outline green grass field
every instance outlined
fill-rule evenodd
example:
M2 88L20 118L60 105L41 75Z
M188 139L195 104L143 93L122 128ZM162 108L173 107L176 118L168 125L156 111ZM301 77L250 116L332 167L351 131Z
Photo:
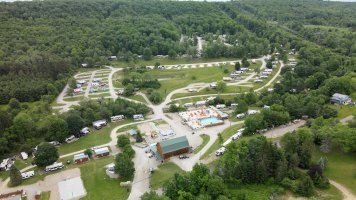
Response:
M150 183L151 189L157 189L163 186L164 183L174 176L175 173L183 173L183 170L179 168L176 164L169 162L168 162L159 166L152 174L150 178Z
M140 95L133 95L135 96L131 96L127 98L138 101L143 103L147 103L145 99Z
M59 150L60 155L62 155L88 148L99 145L107 143L110 141L110 133L112 129L120 125L126 124L132 122L132 120L125 120L123 121L110 123L105 127L99 130L95 130L94 128L91 129L91 133L88 134L88 135L81 138L77 141L69 144L64 144L60 146L58 150Z
M201 137L203 141L202 144L201 144L193 150L193 154L194 152L195 154L199 152L202 148L204 148L205 145L209 142L210 138L210 136L205 134L203 134L199 136Z
M338 118L341 119L342 119L351 115L356 114L356 106L342 105L337 105L329 104L328 106L337 110L338 112Z
M101 93L93 93L89 95L90 98L94 98L105 97L111 96L109 92L105 92Z
M229 76L233 70L233 66L221 66L223 67L200 68L190 69L186 69L174 70L176 69L168 70L152 70L147 72L151 77L159 79L160 78L169 78L171 79L159 81L163 85L157 90L163 98L172 91L176 89L181 88L193 83L197 83L204 82L208 83L211 82L222 81L222 77ZM229 72L225 74L224 71L226 68Z
M221 134L224 141L225 141L230 137L237 132L237 130L241 128L242 126L242 124L238 124L230 127L224 130ZM206 158L221 146L222 142L221 144L218 138L213 144L203 155L200 159L202 160Z
M91 161L83 165L80 165L79 167L81 171L81 177L87 192L87 195L80 199L85 200L110 199L127 199L129 195L129 191L125 188L120 186L120 180L114 179L109 178L106 174L104 169L105 165L112 163L115 157L110 156L108 157L93 161Z
M79 95L81 96L76 96L62 99L65 101L79 101L84 99L84 95Z
M317 148L314 152L313 157L313 161L316 162L319 160L321 156L327 157L328 161L328 165L324 173L329 178L341 184L346 187L356 195L356 186L355 188L356 182L356 153L344 153L335 148L329 153L325 154L321 152Z
M228 192L229 193L234 195L245 194L245 199L248 200L266 200L270 199L270 195L273 194L283 194L286 192L285 191L282 187L275 184L265 184L251 185L247 185L243 184L245 185L236 185L229 187Z

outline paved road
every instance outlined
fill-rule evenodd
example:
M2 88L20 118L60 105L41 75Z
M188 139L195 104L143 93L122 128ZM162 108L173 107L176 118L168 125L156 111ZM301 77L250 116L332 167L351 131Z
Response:
M144 94L140 93L148 103L147 102L147 106L151 108L154 114L151 119L139 122L135 122L119 126L113 129L110 134L111 140L109 143L97 146L97 147L110 146L114 154L118 153L119 151L116 146L117 140L117 131L124 127L141 123L153 121L159 119L166 121L174 131L178 133L184 130L181 124L176 121L169 118L163 113L163 108L167 106L172 100L172 95L183 92L190 87L201 84L201 85L206 87L210 85L203 83L199 83L197 84L193 84L186 87L175 90L168 94L164 101L158 105L153 105L147 98ZM142 162L146 160L146 156L143 150L138 148L134 147L136 154L134 161L136 170L131 193L129 199L135 200L145 192L149 190L149 186L148 171L145 166ZM183 169L188 171L191 170L194 165L199 162L200 157L204 154L217 139L217 134L215 133L221 132L230 125L230 123L224 123L225 125L214 127L207 129L197 131L197 135L201 132L210 135L210 139L207 145L203 148L199 154L194 155L189 159L183 161L181 160L172 160L178 163ZM117 98L117 95L114 90L112 76L113 78L114 73L120 70L122 70L110 67L111 71L109 75L109 90L112 98ZM245 79L235 83L230 83L227 85L238 85L246 83L256 75L254 72ZM261 69L265 68L266 64L265 57L261 57L263 58L257 59L262 61ZM84 151L85 149L79 151L70 153L60 157L65 157L73 155ZM279 74L280 70L267 84L271 84ZM59 102L68 103L63 100L64 95L61 97L59 97ZM91 76L91 80L94 78L95 70ZM238 122L233 124L232 122L231 125L240 123L244 122ZM137 101L125 98L128 100L137 102ZM238 94L236 93L230 93L233 94Z

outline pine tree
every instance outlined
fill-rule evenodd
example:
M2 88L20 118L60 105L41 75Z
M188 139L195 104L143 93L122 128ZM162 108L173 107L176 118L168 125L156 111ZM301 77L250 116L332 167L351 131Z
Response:
M21 173L13 164L10 169L10 182L11 186L17 186L21 184L22 182L22 178Z

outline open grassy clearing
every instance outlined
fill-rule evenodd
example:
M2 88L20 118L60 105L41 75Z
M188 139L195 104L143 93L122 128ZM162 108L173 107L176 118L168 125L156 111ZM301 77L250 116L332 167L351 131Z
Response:
M175 164L171 162L167 162L159 166L150 177L150 185L151 189L157 189L163 186L166 181L167 181L174 176L175 173L184 173L184 171Z
M62 99L65 101L79 101L84 99L84 95L79 95L81 96L70 97Z
M235 195L244 194L245 194L245 199L248 200L265 200L270 199L271 194L284 194L285 190L280 186L276 184L254 184L248 185L244 184L242 185L237 184L237 185L230 186L228 189L228 193Z
M205 145L209 142L210 138L210 136L205 134L203 134L199 136L201 137L203 141L202 144L201 144L193 150L193 154L194 152L195 154L199 152L202 148L204 148Z
M147 101L140 95L133 95L135 96L131 96L127 98L138 101L143 103L147 103Z
M238 125L231 126L223 131L221 134L223 141L225 141L229 138L234 134L238 131L237 130L241 128L242 126L242 124L238 124ZM203 155L200 159L202 160L206 158L221 146L222 143L220 143L219 139L219 137Z
M161 65L165 65L184 64L189 64L200 63L213 62L232 61L238 60L239 59L225 58L214 58L208 59L204 58L196 59L191 59L179 58L175 59L161 58L157 58L147 61L141 59L137 60L134 64L136 66L154 66L157 62L161 64ZM115 67L128 67L129 65L129 63L124 61L113 61L111 64Z
M84 200L107 199L127 199L129 195L129 191L125 188L120 186L120 180L110 178L106 175L104 167L108 164L112 163L114 159L113 155L108 157L104 158L98 160L92 161L80 166L79 167L81 171L81 177L87 192L87 195L80 199Z
M356 114L356 106L344 105L339 105L329 104L328 106L332 108L337 110L338 112L338 118L341 119L342 119L351 115Z
M104 97L111 96L109 92L102 92L98 93L93 93L89 94L89 97L92 98Z
M99 130L94 130L96 129L92 128L90 133L86 136L80 138L79 140L69 144L64 144L60 146L58 150L59 150L60 155L62 155L88 148L95 146L104 144L109 142L110 140L110 134L112 129L120 125L126 124L132 122L132 120L123 120L123 121L108 123L109 124L105 127Z
M145 73L149 75L153 78L158 79L166 79L159 82L163 85L157 91L164 97L173 90L184 87L190 84L204 82L209 83L211 82L222 81L222 78L226 76L230 76L230 73L234 71L234 66L219 66L221 67L199 68L182 69L178 70L177 69L165 70L150 70ZM123 87L120 82L121 79L122 81L123 75L121 71L114 74L114 87L119 88ZM225 68L229 73L224 73Z
M157 91L164 97L172 91L176 89L181 88L193 83L197 83L204 82L209 83L211 82L222 81L222 77L229 76L233 70L233 66L220 66L222 67L201 68L189 69L185 69L175 70L177 69L169 70L151 70L147 72L151 77L159 79L160 78L171 78L171 79L160 81L162 85ZM225 68L229 73L224 73Z
M346 187L352 192L356 195L356 186L355 188L356 182L356 153L344 153L339 150L335 148L330 153L326 153L326 154L319 151L319 149L315 149L314 153L313 154L313 161L316 162L323 156L323 157L327 157L328 161L328 165L325 171L324 172L327 177L341 184Z

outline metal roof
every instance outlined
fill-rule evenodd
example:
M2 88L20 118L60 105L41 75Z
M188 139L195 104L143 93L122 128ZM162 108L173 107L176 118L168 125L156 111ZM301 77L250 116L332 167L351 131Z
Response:
M76 160L84 158L89 158L88 155L84 154L85 153L82 153L74 155L74 160Z
M159 143L162 150L163 155L164 154L178 150L189 147L189 143L187 138L186 136L183 136L175 138L160 142Z
M94 150L95 154L102 154L110 152L109 151L108 147L105 147L97 149Z

